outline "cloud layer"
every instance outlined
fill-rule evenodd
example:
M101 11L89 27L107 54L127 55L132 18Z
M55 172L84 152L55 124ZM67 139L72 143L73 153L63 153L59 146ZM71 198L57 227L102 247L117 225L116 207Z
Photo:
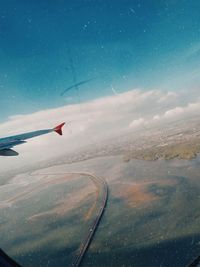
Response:
M17 167L30 162L35 162L63 154L77 149L80 147L108 138L139 129L147 126L152 127L183 118L187 118L200 113L200 99L195 95L194 99L190 98L183 92L178 93L172 92L165 92L158 90L145 91L137 90L133 90L122 94L105 97L90 102L77 105L69 105L54 109L44 110L32 114L22 115L16 115L11 117L4 123L0 124L0 129L1 137L40 129L51 128L57 124L66 121L67 125L65 128L63 137L56 136L56 134L51 134L30 140L27 144L19 146L15 148L20 154L17 158L0 158L1 162L0 171L8 169L12 161L12 167Z

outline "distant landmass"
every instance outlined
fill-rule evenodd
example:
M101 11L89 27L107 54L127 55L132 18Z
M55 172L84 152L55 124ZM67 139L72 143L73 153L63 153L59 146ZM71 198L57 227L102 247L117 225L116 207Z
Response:
M167 145L159 145L156 147L154 147L143 149L132 151L128 153L124 156L124 160L127 161L134 158L135 159L148 160L152 161L156 160L161 159L169 160L177 158L180 159L190 160L197 157L198 153L200 153L200 139L195 139L197 140L192 140L189 142L178 143Z
M90 231L93 223L96 219L98 207L101 207L101 202L96 201L100 190L82 173L87 171L105 179L109 186L109 202L106 208L103 220L82 263L83 266L92 267L114 266L155 267L161 266L169 267L174 266L178 267L187 266L199 255L200 235L200 186L199 182L200 160L200 128L199 117L180 121L164 125L159 128L146 128L139 131L130 131L117 136L63 155L59 157L0 174L0 222L1 248L11 257L24 266L36 266L40 265L50 267L72 265L79 249ZM184 161L172 159L186 159Z
M155 161L159 159L169 160L177 158L179 159L190 160L197 157L200 152L200 120L199 115L186 120L181 120L172 122L169 124L164 124L160 127L145 128L134 132L133 131L127 132L118 136L108 139L86 146L65 154L56 158L52 158L51 160L47 160L31 164L31 163L23 167L4 173L0 173L0 185L4 184L11 177L15 174L24 172L37 170L39 168L43 168L62 164L80 162L101 157L122 155L123 161L127 162L132 159L136 159L150 161Z

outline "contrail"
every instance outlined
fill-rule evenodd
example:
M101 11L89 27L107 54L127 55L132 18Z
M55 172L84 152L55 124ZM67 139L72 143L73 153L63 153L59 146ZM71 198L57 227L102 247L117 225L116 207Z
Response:
M113 85L111 85L111 89L112 91L115 95L119 95L119 93L116 93L118 92L114 89Z

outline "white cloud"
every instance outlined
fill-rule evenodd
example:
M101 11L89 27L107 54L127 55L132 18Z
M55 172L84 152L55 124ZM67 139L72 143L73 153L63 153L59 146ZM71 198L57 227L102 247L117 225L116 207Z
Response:
M174 108L166 111L164 115L165 118L170 118L177 119L179 117L185 117L185 118L191 115L196 114L200 111L200 102L194 102L192 103L188 103L188 105L181 107L182 106L176 107Z
M17 167L29 162L34 162L63 154L83 146L89 144L133 130L148 126L153 126L163 122L173 120L178 118L199 113L200 109L200 102L191 101L190 96L190 103L183 104L183 98L181 93L165 92L158 90L145 91L137 90L133 90L117 95L106 97L78 105L69 105L54 109L44 110L32 114L22 115L16 115L11 117L4 123L0 124L0 129L1 137L45 128L50 128L61 122L66 121L68 125L64 129L64 134L61 138L54 133L29 140L27 144L22 145L15 148L20 154L17 158L0 158L1 163L0 170L9 169L11 162L13 167Z
M165 95L161 96L158 100L158 103L165 103L166 102L175 100L178 96L177 93L173 92L169 91L171 92L167 92Z
M147 123L145 119L143 118L138 118L140 119L133 120L129 125L130 128L137 128L143 126L145 126L146 122Z
M153 118L154 121L156 121L160 120L160 115L154 115Z
M169 110L165 112L164 117L169 118L173 118L180 115L184 112L184 108L180 107L176 107L174 108Z

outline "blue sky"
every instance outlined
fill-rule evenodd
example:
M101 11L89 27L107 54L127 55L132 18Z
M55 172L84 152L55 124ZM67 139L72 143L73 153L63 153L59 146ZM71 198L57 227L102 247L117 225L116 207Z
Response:
M164 1L154 0L145 1L123 0L84 0L71 1L59 0L55 1L47 0L1 0L0 5L0 102L1 109L0 121L4 121L11 115L29 113L35 111L61 106L70 103L92 99L112 94L111 85L120 92L136 88L147 90L158 88L162 90L176 90L187 89L198 88L200 81L200 15L200 2L196 0L189 1L181 0L168 0ZM79 88L79 96L74 89L64 97L60 97L60 93L73 83L73 75L69 60L69 50L72 57L77 81L95 78L93 82L87 84Z

